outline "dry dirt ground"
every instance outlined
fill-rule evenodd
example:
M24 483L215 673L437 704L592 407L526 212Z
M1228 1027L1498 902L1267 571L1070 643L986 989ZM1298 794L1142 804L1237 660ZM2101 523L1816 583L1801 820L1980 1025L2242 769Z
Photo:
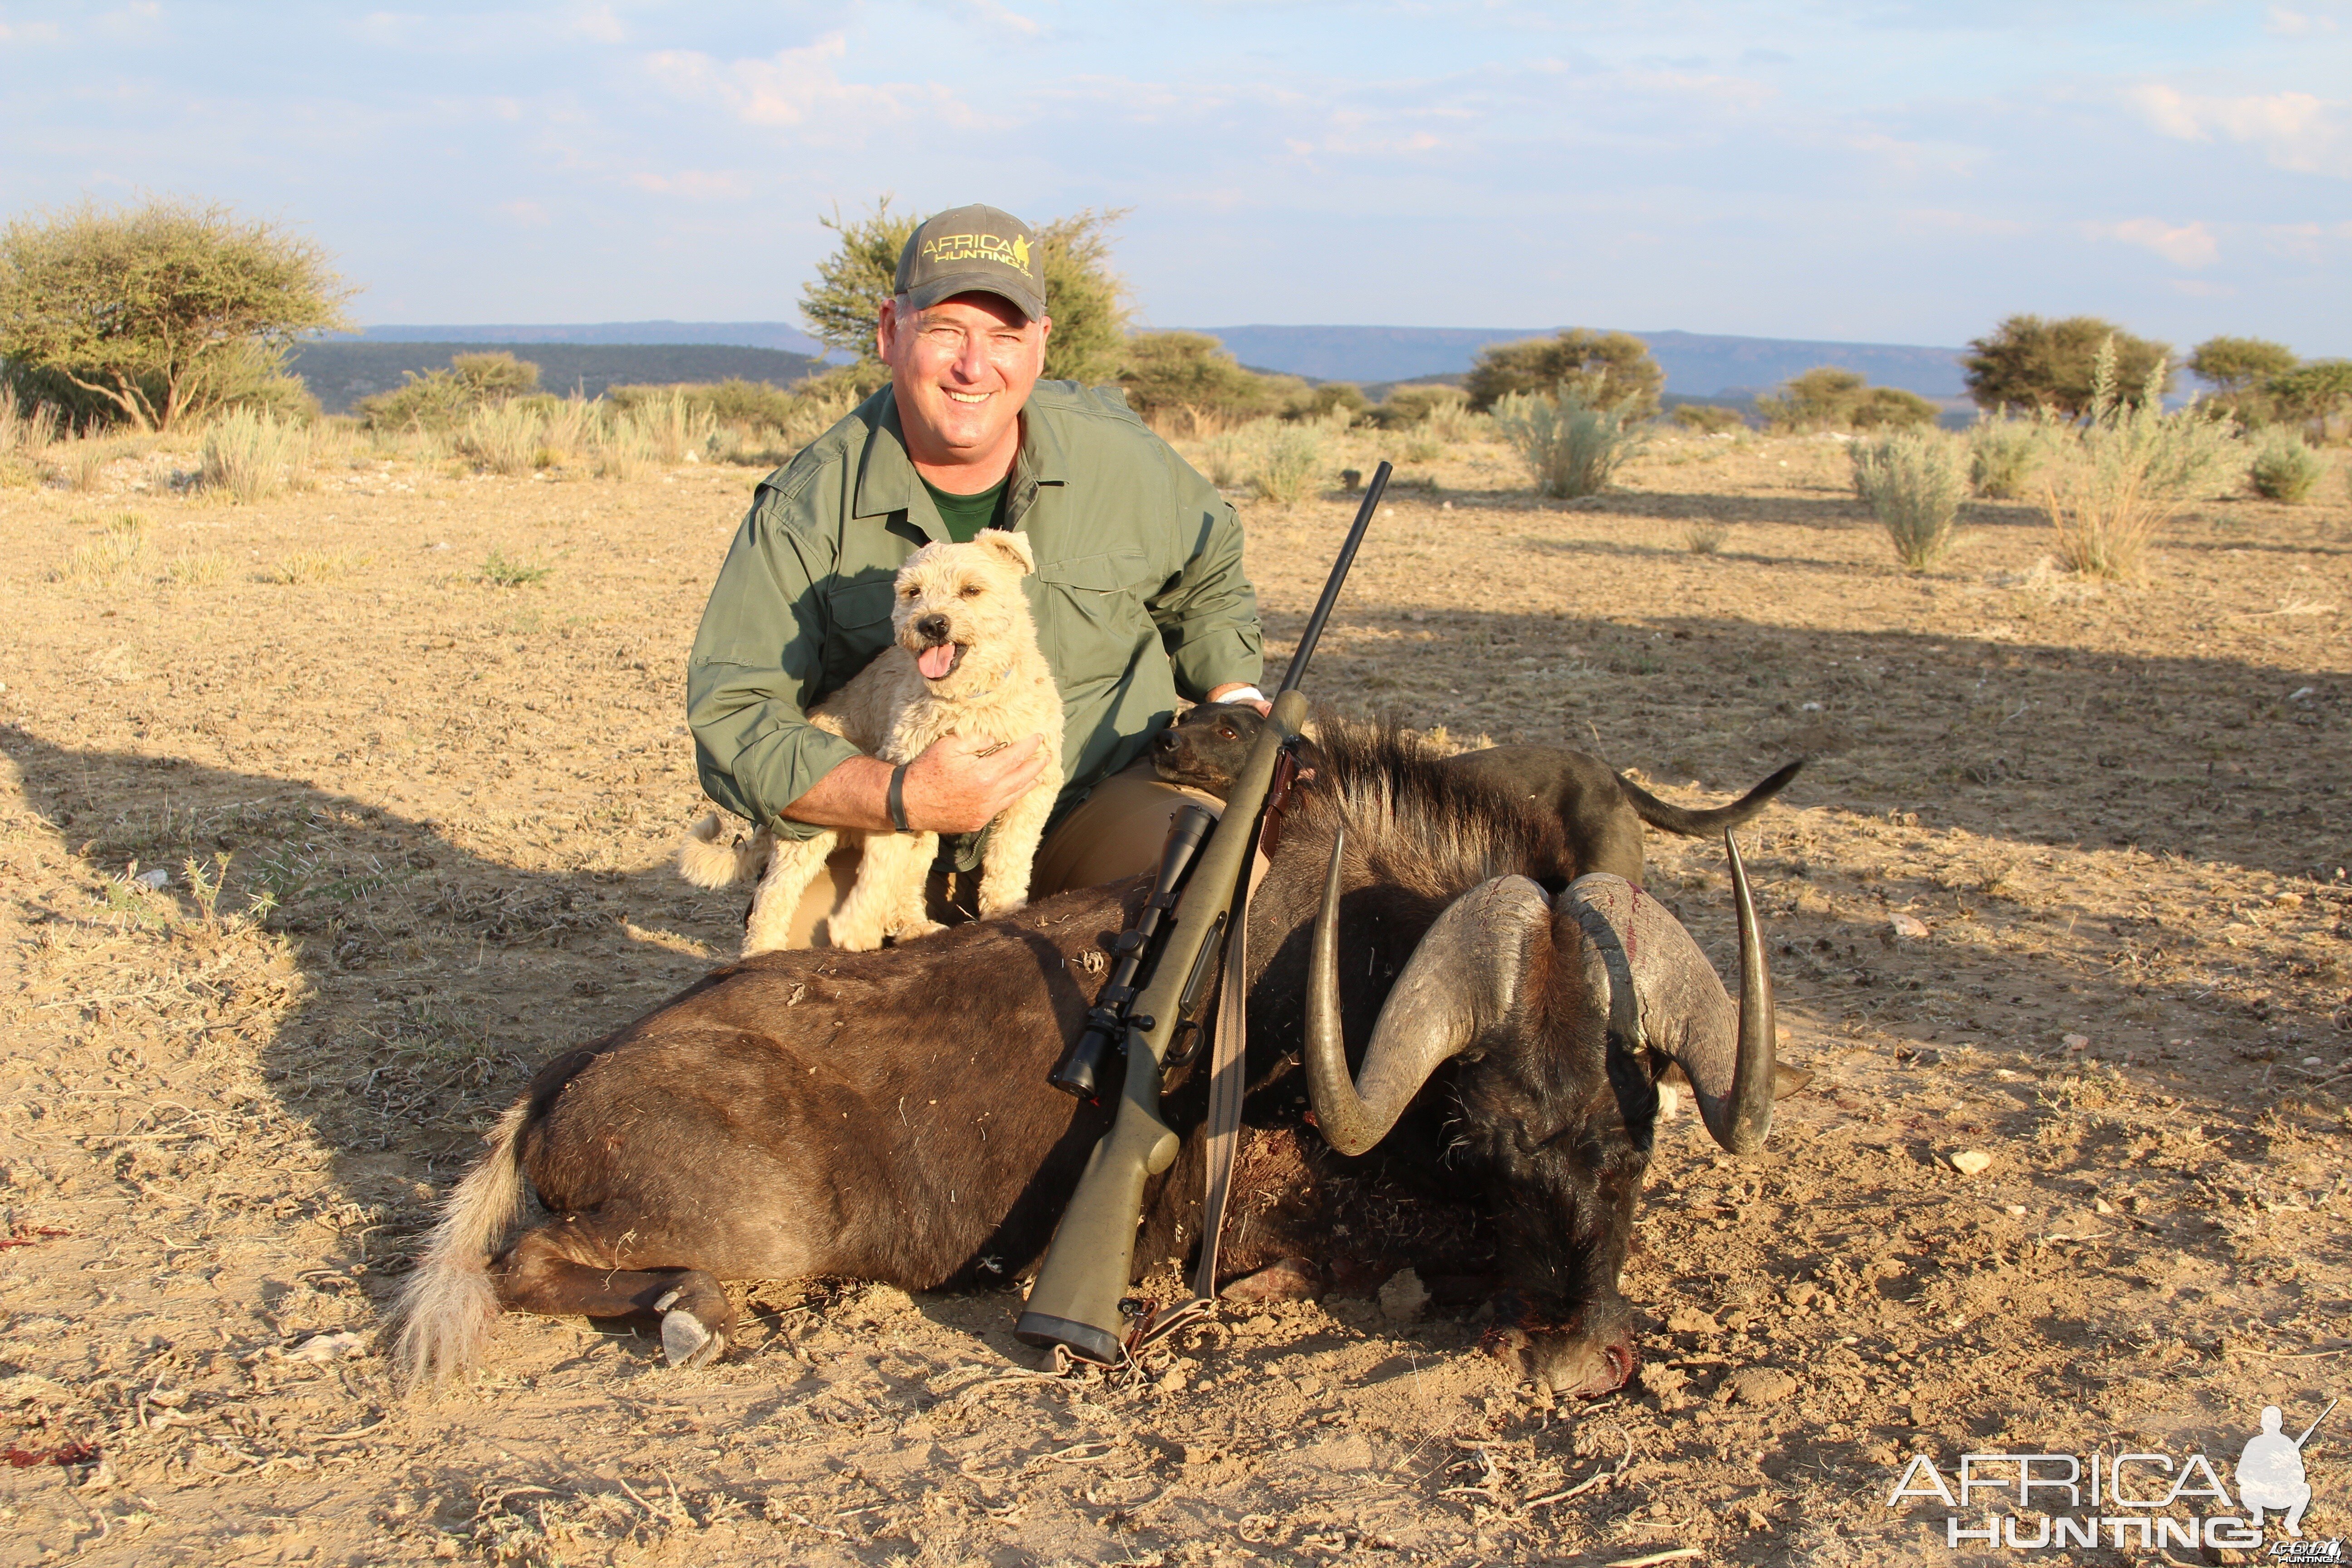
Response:
M694 466L624 485L569 474L507 480L360 456L282 499L233 507L173 489L184 450L118 460L88 490L0 489L0 843L5 1055L0 1057L0 1562L1082 1563L1949 1561L1937 1504L1887 1505L1903 1458L2000 1450L2235 1454L2269 1401L2299 1430L2352 1370L2347 1191L2352 539L2341 471L2312 506L2203 502L2166 534L2144 584L2088 591L2041 566L2048 531L2028 507L1977 505L1946 569L1905 576L1852 497L1832 440L1664 442L1603 500L1543 503L1492 447L1408 466L1444 487L1392 491L1316 672L1325 699L1426 728L1592 746L1683 801L1720 799L1799 751L1817 759L1750 837L1780 984L1788 1056L1818 1074L1758 1159L1718 1154L1686 1114L1661 1140L1627 1288L1644 1309L1642 1384L1574 1409L1507 1386L1464 1321L1395 1322L1360 1299L1223 1320L1129 1376L1051 1380L1008 1334L1016 1300L784 1282L752 1287L749 1342L714 1367L668 1371L650 1341L580 1321L502 1318L487 1375L438 1405L397 1404L367 1340L441 1193L533 1066L662 998L728 952L740 900L689 890L666 867L674 837L700 810L680 717L682 653L754 474ZM1351 504L1335 494L1290 510L1244 506L1273 644L1294 636ZM1718 954L1729 937L1719 847L1654 838L1652 880ZM2310 1440L2311 1537L2352 1531L2352 1408Z

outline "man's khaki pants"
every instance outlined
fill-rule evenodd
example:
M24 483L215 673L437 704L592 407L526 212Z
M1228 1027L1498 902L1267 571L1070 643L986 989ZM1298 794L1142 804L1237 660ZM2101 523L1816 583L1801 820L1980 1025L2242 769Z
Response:
M1030 892L1032 902L1073 889L1095 886L1157 870L1171 819L1179 806L1191 800L1220 813L1223 803L1212 795L1158 780L1147 758L1106 780L1042 840L1034 867ZM793 916L786 948L809 948L820 925L841 905L854 882L860 851L853 846L835 851L809 887ZM950 878L934 874L927 895L930 918L952 925L974 918L977 873Z

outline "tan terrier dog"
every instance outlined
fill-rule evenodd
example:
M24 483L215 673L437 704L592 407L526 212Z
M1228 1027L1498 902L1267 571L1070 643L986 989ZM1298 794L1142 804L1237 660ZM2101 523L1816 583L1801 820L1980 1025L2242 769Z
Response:
M1042 737L1047 764L1029 790L995 818L982 858L979 910L983 918L1023 908L1040 837L1063 781L1063 716L1057 684L1041 651L1021 578L1034 570L1031 545L1022 534L989 528L970 543L929 543L908 558L896 577L892 646L808 715L809 721L887 763L907 763L950 732L1007 743L1033 734ZM780 838L763 826L745 843L722 847L716 813L696 825L680 846L680 875L704 888L759 879L741 952L744 957L784 947L793 912L830 853L844 844L861 847L856 883L817 939L824 945L862 952L942 929L925 911L926 881L939 846L936 833L889 834L829 827L803 839Z

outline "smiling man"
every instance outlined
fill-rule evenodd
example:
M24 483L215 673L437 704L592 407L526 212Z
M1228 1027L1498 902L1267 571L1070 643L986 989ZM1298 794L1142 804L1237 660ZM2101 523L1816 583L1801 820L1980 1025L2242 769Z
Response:
M866 666L889 642L894 575L907 556L930 541L966 542L991 526L1025 534L1038 566L1025 585L1064 704L1066 783L1037 859L1032 897L1129 875L1156 864L1168 817L1184 795L1150 777L1148 743L1172 718L1176 700L1260 700L1261 638L1237 516L1218 492L1110 392L1040 379L1051 326L1035 235L1010 214L977 205L942 213L921 224L904 248L876 337L892 381L761 485L719 576L689 658L688 712L703 787L718 804L790 837L825 826L973 836L1024 791L1045 764L1035 738L991 752L983 742L949 735L906 766L894 817L892 766L809 724L804 714ZM850 880L855 850L838 855L793 921L794 945L803 943ZM967 870L977 859L969 836L942 851Z

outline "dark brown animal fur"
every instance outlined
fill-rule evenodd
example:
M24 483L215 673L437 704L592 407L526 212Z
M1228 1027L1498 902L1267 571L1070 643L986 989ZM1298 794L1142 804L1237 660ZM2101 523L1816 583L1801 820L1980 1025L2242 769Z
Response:
M774 952L721 969L626 1027L548 1065L501 1122L488 1159L461 1184L402 1301L393 1335L401 1372L413 1384L469 1363L499 1305L547 1313L658 1314L696 1356L723 1345L733 1319L719 1279L837 1275L922 1288L1008 1276L1040 1252L1108 1116L1043 1084L1099 984L1086 963L1132 915L1143 889L1133 882L1075 892L892 951ZM1393 981L1432 922L1461 893L1499 874L1522 874L1556 893L1584 868L1562 826L1398 737L1327 723L1316 782L1297 793L1272 868L1251 907L1249 1123L1274 1180L1243 1203L1225 1261L1238 1273L1305 1251L1329 1257L1332 1224L1352 1207L1384 1226L1382 1268L1411 1262L1434 1275L1498 1274L1520 1305L1506 1352L1563 1393L1615 1388L1632 1371L1631 1314L1616 1290L1656 1110L1660 1059L1614 1051L1579 965L1556 963L1511 1032L1442 1068L1397 1129L1362 1161L1343 1161L1308 1131L1297 1067L1309 930L1336 828L1347 823L1340 1004L1348 1038L1360 1050ZM1176 1086L1167 1110L1188 1146L1150 1197L1139 1268L1178 1254L1198 1235L1198 1126L1205 1086ZM1418 1199L1470 1213L1475 1223L1409 1226L1395 1218ZM526 1181L550 1214L509 1241Z

